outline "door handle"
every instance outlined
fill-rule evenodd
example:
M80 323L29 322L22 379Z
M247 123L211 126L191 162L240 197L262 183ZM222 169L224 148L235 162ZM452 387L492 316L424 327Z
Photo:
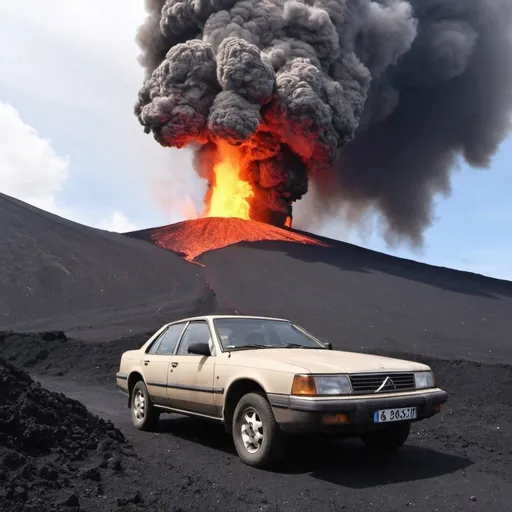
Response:
M144 365L148 366L146 365L148 365L150 361L148 360L144 360Z
M178 362L173 362L172 361L171 366L174 368L178 366Z

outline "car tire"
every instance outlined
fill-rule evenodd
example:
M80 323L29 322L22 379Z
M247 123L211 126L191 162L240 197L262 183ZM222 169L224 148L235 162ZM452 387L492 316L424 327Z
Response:
M259 468L271 467L281 461L286 449L286 438L276 421L271 407L266 397L259 393L253 392L243 396L238 403L233 414L232 433L235 447L240 459L247 465Z
M366 447L372 451L381 452L387 452L396 450L406 442L410 433L410 422L401 422L394 425L365 434L361 437Z
M149 431L154 429L158 422L160 414L151 401L146 385L142 380L139 380L134 387L131 394L131 416L133 425L140 430Z

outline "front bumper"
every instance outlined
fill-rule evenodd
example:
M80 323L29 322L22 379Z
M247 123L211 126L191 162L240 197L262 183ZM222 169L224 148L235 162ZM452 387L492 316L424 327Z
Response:
M283 431L293 433L305 432L354 434L378 428L382 428L382 424L375 424L374 419L374 413L379 410L407 407L417 407L417 417L411 421L418 421L430 417L439 412L439 406L447 401L448 394L439 388L419 393L417 392L395 396L363 397L355 397L334 399L328 398L309 398L296 396L272 394L268 396L277 422ZM332 418L337 415L344 415L344 421L333 423ZM394 423L387 423L383 425L391 425Z

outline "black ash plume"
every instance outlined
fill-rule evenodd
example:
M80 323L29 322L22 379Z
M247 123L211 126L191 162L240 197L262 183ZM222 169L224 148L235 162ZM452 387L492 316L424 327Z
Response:
M137 34L146 78L134 111L142 125L162 146L198 146L196 161L200 175L210 179L209 154L220 139L239 146L252 163L243 176L252 182L262 210L289 216L292 203L307 193L309 181L315 190L311 218L334 212L342 205L378 209L387 221L389 241L396 236L421 245L423 230L432 222L432 205L435 194L450 192L450 173L460 155L473 166L486 166L509 130L512 107L512 1L505 0L145 0L149 15Z

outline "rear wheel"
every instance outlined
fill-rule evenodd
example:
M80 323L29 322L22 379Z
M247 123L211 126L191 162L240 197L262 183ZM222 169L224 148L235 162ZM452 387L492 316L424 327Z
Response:
M285 437L274 417L272 409L266 398L261 393L253 392L243 396L237 405L233 417L233 425L232 430L235 447L240 458L245 464L259 468L268 467L277 463L283 458L286 446Z
M369 450L380 452L387 452L395 450L402 446L407 440L410 433L410 422L401 422L394 425L391 425L381 430L367 433L361 436L361 438Z
M140 430L153 430L156 426L158 422L160 414L151 401L145 383L140 379L135 385L132 391L131 398L131 412L132 422L135 427Z

